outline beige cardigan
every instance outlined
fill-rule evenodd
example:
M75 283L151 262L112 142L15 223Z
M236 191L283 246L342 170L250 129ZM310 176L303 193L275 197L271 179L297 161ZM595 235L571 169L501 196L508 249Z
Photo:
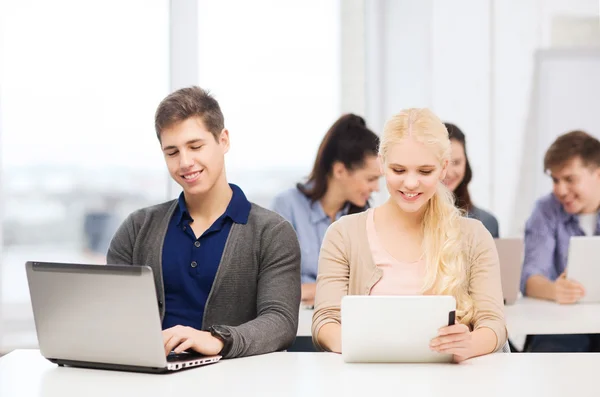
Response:
M315 345L320 348L316 336L323 325L333 322L341 324L340 306L342 297L346 295L368 295L372 287L378 282L383 272L375 266L368 242L366 229L367 211L361 213L344 216L330 226L327 231L320 252L314 312L312 326L312 334ZM479 220L460 218L469 267L467 269L468 290L474 301L475 314L471 325L473 329L487 327L494 331L497 337L496 351L506 343L507 335L503 310L503 297L501 285L498 254L492 237Z

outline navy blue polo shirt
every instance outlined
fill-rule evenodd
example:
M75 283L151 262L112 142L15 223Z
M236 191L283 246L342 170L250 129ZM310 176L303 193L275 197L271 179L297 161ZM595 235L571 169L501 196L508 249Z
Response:
M233 223L246 224L248 220L251 205L242 191L238 186L230 184L233 194L225 212L197 239L189 225L193 221L187 209L183 193L179 196L178 205L170 221L164 241L162 260L163 279L165 291L165 314L162 326L164 330L177 325L189 326L199 330L202 329L203 314L208 296L212 287L230 230Z

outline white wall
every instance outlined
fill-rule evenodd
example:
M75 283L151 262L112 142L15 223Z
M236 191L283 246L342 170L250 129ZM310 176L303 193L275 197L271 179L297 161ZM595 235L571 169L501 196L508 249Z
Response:
M534 75L534 55L537 48L552 48L551 34L554 19L563 15L598 18L599 12L599 2L595 0L507 0L494 2L494 74L493 110L495 114L495 127L493 139L496 154L494 162L494 191L492 208L503 226L504 234L520 234L533 204L532 199L524 200L519 199L527 196L525 191L529 186L518 185L520 172L542 173L542 159L530 155L531 146L528 139L528 131L533 122L530 118L532 87Z
M367 11L367 35L383 36L381 53L370 52L379 59L369 61L373 65L367 72L367 92L380 92L381 109L374 109L367 104L367 117L374 125L382 125L383 119L405 107L430 106L442 119L454 122L465 131L474 178L470 186L471 194L476 204L493 212L499 219L502 236L519 234L534 201L520 199L519 172L542 172L542 160L525 155L529 149L526 142L533 75L533 62L536 49L550 47L553 43L590 44L590 20L599 22L599 2L595 0L454 0L450 2L443 0L384 0L379 7ZM573 17L589 17L587 21L564 26L562 33L555 22L557 17L566 16Z
M533 78L533 58L535 49L541 45L540 21L541 13L538 0L510 0L494 2L493 58L494 78L491 100L495 122L492 136L495 153L493 163L494 168L493 177L494 188L493 202L490 207L498 218L504 235L517 233L523 218L527 216L531 203L520 203L519 207L515 207L515 200L521 193L522 187L518 187L519 174L525 165L524 161L528 162L526 168L528 172L538 172L536 159L530 156L523 156L524 139L527 128L527 117L530 106L530 96ZM515 217L517 209L521 215ZM516 6L520 12L514 12Z
M490 121L490 107L489 100L491 92L490 70L491 64L490 54L491 44L489 39L490 25L490 2L478 0L434 0L431 49L432 57L432 96L431 107L441 119L458 124L467 136L467 146L470 163L475 177L470 186L478 205L487 208L491 208L492 194L491 177L493 166L490 157L491 128Z
M365 0L344 0L339 3L340 13L340 71L341 93L340 103L341 113L355 113L364 116L367 102L365 74L366 63L365 42L366 38L365 25Z

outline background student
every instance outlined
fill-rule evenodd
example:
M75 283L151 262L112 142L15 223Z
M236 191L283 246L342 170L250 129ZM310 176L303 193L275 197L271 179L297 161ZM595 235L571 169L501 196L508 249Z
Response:
M600 235L600 220L598 214L600 206L600 141L582 131L572 131L557 138L548 149L544 158L544 171L552 177L553 187L552 192L538 200L526 224L524 243L525 251L521 283L521 289L524 295L542 299L552 300L562 304L572 304L580 300L585 294L585 288L576 280L568 279L565 273L567 264L569 241L572 236ZM569 352L600 351L600 335L541 335L531 336L528 350L539 352L552 351Z
M372 193L379 190L380 171L377 160L377 154L379 139L377 135L366 127L365 119L353 114L347 114L342 116L332 125L320 144L312 170L306 183L299 183L294 187L279 194L273 201L272 208L290 222L296 231L301 246L302 280L302 302L312 306L314 299L319 253L325 232L331 223L344 215L364 211L369 205L368 201Z
M343 295L453 295L457 302L457 324L441 328L438 335L429 345L432 350L453 355L456 361L493 352L503 347L507 338L504 316L498 257L493 239L480 221L463 217L455 206L453 195L442 183L446 175L451 149L447 130L438 118L427 109L408 109L394 116L386 123L380 149L380 159L390 197L383 205L359 214L347 216L335 222L327 231L321 251L312 332L315 344L326 351L341 352L341 327L340 306ZM373 330L373 338L377 338L377 330Z
M499 237L499 227L497 219L490 213L474 205L469 194L468 186L472 178L472 171L467 154L466 145L466 139L462 130L455 125L450 123L444 123L447 129L451 143L451 158L444 183L456 196L455 202L457 207L465 212L468 217L480 220L492 235L495 239Z

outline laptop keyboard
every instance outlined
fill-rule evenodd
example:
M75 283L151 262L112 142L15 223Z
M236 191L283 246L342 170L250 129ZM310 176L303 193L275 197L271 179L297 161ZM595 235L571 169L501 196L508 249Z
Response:
M187 352L177 353L171 352L167 357L167 362L175 362L182 361L191 360L204 357L205 356L201 354L196 352Z

